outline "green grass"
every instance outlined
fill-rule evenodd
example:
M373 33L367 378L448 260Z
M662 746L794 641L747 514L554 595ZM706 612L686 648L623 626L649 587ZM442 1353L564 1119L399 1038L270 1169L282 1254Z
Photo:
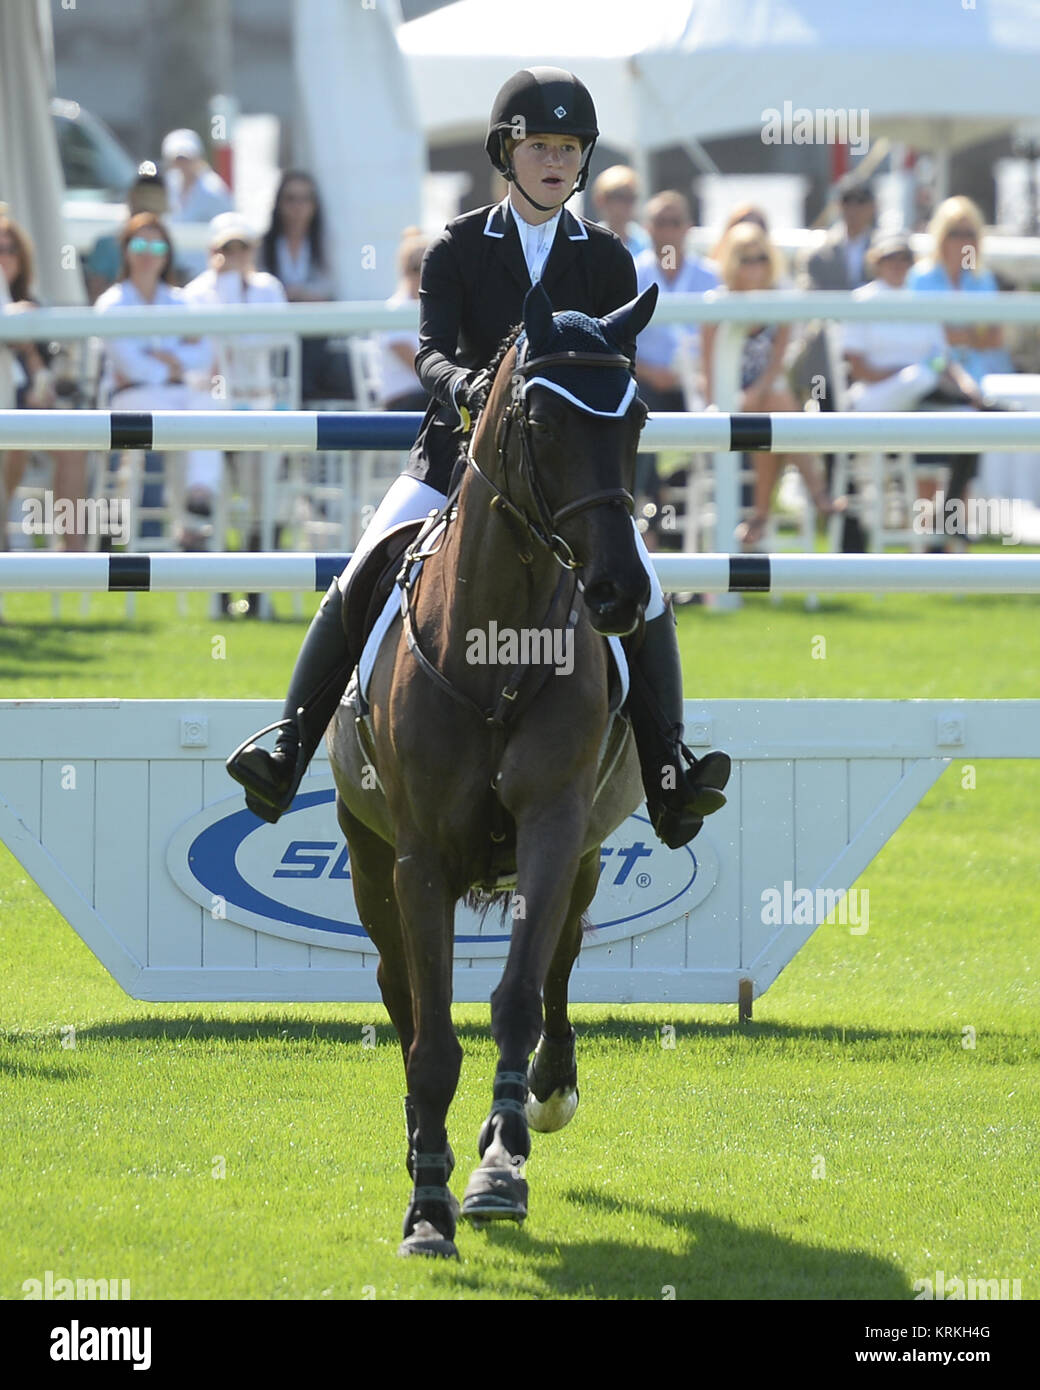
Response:
M739 1028L733 1007L578 1007L582 1102L574 1123L558 1135L534 1137L530 1218L521 1230L460 1231L457 1267L396 1259L406 1198L400 1057L383 1009L371 1006L151 1005L127 999L5 850L0 849L0 1087L0 1298L20 1299L24 1279L54 1276L130 1278L133 1298L642 1298L802 1298L909 1298L919 1277L1020 1277L1025 1298L1036 1298L1040 1253L1037 927L1040 767L1027 761L978 763L976 789L962 788L959 763L948 771L864 875L872 910L865 937L823 926L756 1007L755 1023ZM822 599L818 612L756 598L732 615L685 608L679 620L688 697L1035 697L1040 689L1037 601L1025 598L889 598ZM180 620L172 596L139 596L137 621L125 627L122 598L96 596L85 620L71 597L55 625L47 598L8 596L0 636L0 696L251 697L280 695L302 634L299 623L210 622L198 597ZM462 1191L488 1102L494 1057L484 1006L456 1008L466 1061L450 1122ZM362 1047L363 1024L377 1023L377 1047ZM675 1050L661 1047L661 1024L675 1025ZM212 637L227 636L226 660L213 660ZM75 1025L75 1048L61 1045L66 1024ZM817 637L826 637L826 660L811 655Z

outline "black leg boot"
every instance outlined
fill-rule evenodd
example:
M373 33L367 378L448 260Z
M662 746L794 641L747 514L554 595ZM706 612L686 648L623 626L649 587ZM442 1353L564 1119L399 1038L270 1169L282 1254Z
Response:
M729 755L714 751L698 761L682 743L683 721L682 674L673 616L670 603L665 613L646 623L644 641L638 651L629 653L631 687L627 707L637 745L650 818L656 834L670 848L679 848L695 836L703 825L703 818L725 806L723 791L731 771Z
M348 683L353 667L348 654L341 616L341 591L334 580L311 623L297 659L283 710L283 720L254 735L230 755L225 764L230 775L246 788L246 807L265 820L274 824L291 804L307 766L326 731ZM280 730L272 753L253 741L276 727Z

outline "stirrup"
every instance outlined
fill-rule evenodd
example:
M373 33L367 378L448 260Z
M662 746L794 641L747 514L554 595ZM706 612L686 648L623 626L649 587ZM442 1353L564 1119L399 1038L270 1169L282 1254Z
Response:
M702 828L705 817L722 809L727 802L723 790L729 779L732 764L728 755L720 751L713 752L698 760L680 738L677 742L682 759L688 764L683 781L665 795L658 794L648 806L652 826L659 839L670 849L680 849L696 836ZM681 770L681 761L676 757L676 767ZM684 802L679 805L679 798L686 796Z
M268 725L248 737L226 759L225 766L229 775L246 789L246 807L266 822L273 824L290 808L300 785L306 766L302 729L302 709L297 711L295 718L285 718ZM242 754L268 733L295 726L298 736L296 764L288 792L279 802L265 795L251 782L246 780L237 764Z
M721 794L728 783L731 774L732 764L729 755L719 750L711 752L698 759L680 738L678 747L690 770L692 783L700 788L717 790ZM721 804L725 804L724 796Z

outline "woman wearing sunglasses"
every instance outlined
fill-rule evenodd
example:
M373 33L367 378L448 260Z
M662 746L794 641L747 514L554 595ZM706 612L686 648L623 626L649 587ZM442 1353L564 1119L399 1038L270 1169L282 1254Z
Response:
M791 332L790 325L750 325L742 346L738 411L760 413L797 411L799 407L787 383L783 366ZM801 473L816 511L828 515L844 508L844 500L835 503L828 497L822 469L815 455L753 452L754 500L752 517L738 529L738 539L749 548L761 541L767 529L774 491L785 466L793 462ZM717 249L718 263L725 287L734 293L775 289L781 266L780 255L766 233L755 222L743 221L732 226ZM713 400L712 357L717 325L704 324L702 353L709 400Z
M114 337L103 341L104 359L100 395L113 410L132 411L197 408L200 404L197 391L188 380L190 373L207 377L213 361L213 346L208 340L181 336L168 332L139 337ZM118 281L98 298L94 306L100 315L125 307L184 305L183 292L171 283L172 245L166 227L156 215L143 212L129 219L120 236L121 261ZM185 517L177 535L183 550L204 549L215 478L219 477L220 453L212 450L195 450L185 453Z

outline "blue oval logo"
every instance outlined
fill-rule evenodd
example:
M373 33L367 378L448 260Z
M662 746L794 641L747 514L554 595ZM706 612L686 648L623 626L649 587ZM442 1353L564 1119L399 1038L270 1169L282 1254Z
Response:
M335 786L327 776L308 778L290 810L274 826L261 821L234 795L192 816L171 838L166 862L173 879L188 896L214 914L257 931L344 950L372 952L373 946L359 919L352 892L348 850L334 817ZM658 842L644 814L631 815L602 846L600 883L589 912L593 930L585 938L587 945L598 945L645 933L675 921L707 896L717 880L718 857L701 835L693 846L670 852ZM466 957L504 956L508 948L511 909L521 916L515 897L502 911L482 915L459 904L456 913L455 943Z

